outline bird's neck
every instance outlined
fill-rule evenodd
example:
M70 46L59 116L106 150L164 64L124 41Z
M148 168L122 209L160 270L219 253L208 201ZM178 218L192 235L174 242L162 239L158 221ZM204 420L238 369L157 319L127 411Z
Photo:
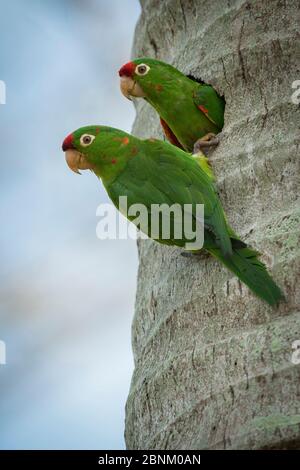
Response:
M154 88L147 90L146 100L154 107L160 116L167 122L173 119L179 119L182 109L182 103L187 101L189 96L192 103L193 93L198 84L184 76L180 80L165 82L159 92Z
M110 135L107 141L103 142L101 149L102 156L101 161L101 165L95 167L94 171L97 176L101 178L105 186L108 186L119 174L123 172L127 165L129 160L130 160L136 156L138 152L138 144L139 140L133 136L125 133L122 134Z

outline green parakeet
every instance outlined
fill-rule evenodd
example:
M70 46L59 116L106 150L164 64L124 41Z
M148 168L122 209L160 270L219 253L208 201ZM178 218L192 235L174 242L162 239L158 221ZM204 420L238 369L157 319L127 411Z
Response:
M119 210L119 196L127 196L128 206L135 204L142 204L148 209L149 218L154 204L166 204L170 206L178 203L182 208L186 203L192 206L192 214L196 218L195 208L197 204L204 204L204 249L219 260L260 297L272 305L277 304L283 297L282 293L268 273L264 265L258 258L258 253L239 240L227 223L222 207L211 178L203 171L192 156L171 144L154 139L141 140L120 130L104 126L90 126L79 129L71 134L64 140L62 148L66 153L66 159L70 168L77 172L81 169L90 169L101 179L112 201ZM170 239L162 239L159 234L156 241L172 245L176 245L183 248L189 240L183 235L181 239L176 239L171 232ZM150 225L147 234L151 236Z
M225 102L210 85L201 84L189 78L172 66L158 60L147 58L140 58L127 63L119 70L121 91L127 97L142 97L154 107L159 114L165 135L171 143L192 153L194 146L198 142L198 148L217 143L213 137L222 130L224 123L224 110Z

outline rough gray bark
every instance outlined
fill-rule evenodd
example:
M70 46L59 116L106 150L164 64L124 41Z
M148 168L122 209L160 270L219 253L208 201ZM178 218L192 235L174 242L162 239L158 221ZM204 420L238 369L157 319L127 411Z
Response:
M135 315L132 328L135 368L126 409L126 441L128 448L153 449L183 449L300 448L300 366L291 362L293 340L300 339L299 235L300 221L299 192L299 107L291 103L292 81L300 79L299 62L299 2L278 0L237 1L185 0L143 0L141 17L136 29L133 56L151 56L170 62L181 70L214 85L226 97L225 137L211 157L221 198L230 222L243 239L264 253L264 260L289 301L276 310L256 298L214 259L189 260L180 256L180 250L166 247L147 240L139 243L140 262ZM147 103L140 100L133 132L139 136L161 136L157 116Z

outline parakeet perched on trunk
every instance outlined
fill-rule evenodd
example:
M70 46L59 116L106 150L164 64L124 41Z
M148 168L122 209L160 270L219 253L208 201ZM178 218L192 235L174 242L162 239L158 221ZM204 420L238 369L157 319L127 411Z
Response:
M127 98L134 97L142 97L151 104L159 114L164 132L168 140L173 144L189 152L195 151L195 144L198 150L207 146L216 145L218 141L215 135L221 132L224 124L224 110L225 102L210 85L201 84L189 78L172 66L158 60L147 58L140 58L127 63L119 70L121 91Z
M193 208L191 212L195 218L194 208L198 204L204 204L204 243L203 248L219 260L260 297L272 305L277 304L283 297L282 293L268 273L264 265L258 258L258 253L239 240L227 223L222 207L211 178L202 170L193 157L182 150L168 143L153 139L142 140L116 129L104 126L92 126L82 128L69 135L64 141L62 147L66 154L66 160L69 167L76 172L82 169L90 169L101 179L113 203L119 210L119 198L126 195L129 207L134 204L144 204L150 216L154 204L159 205L166 204L170 206L177 203L181 207L189 203ZM158 242L174 245L184 248L188 241L183 234L181 240L171 236L168 240L157 237ZM147 234L151 236L150 225Z

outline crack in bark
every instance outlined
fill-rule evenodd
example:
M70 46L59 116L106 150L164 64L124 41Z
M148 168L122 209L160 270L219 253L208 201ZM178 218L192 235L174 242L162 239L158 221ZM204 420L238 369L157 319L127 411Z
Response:
M266 128L265 127L268 116L269 111L268 108L266 98L264 94L262 92L260 87L260 92L262 97L264 109L265 109L265 113L262 116L262 129Z
M245 22L245 21L243 18L242 24L240 30L238 41L238 53L240 64L241 67L243 80L247 83L246 70L243 56L241 50L241 45L243 33Z
M148 408L149 424L149 428L153 427L152 426L152 412L151 401L149 395L148 384L147 380L144 381L145 385L145 391L146 403Z
M185 14L185 11L183 7L182 0L179 0L179 2L182 14L184 25L184 29L186 33L187 30L187 22Z
M232 93L231 85L227 77L227 75L224 61L223 57L221 57L221 61L222 65L224 78L226 83L227 84L229 89L232 95Z
M150 35L149 29L147 26L146 30L150 45L151 45L154 51L155 57L157 57L159 50L159 48L155 40L151 34Z
M235 395L233 387L231 383L229 386L229 390L231 395L231 407L229 411L228 409L228 413L226 418L226 422L224 426L223 437L223 445L225 451L227 447L227 442L230 446L231 445L231 441L230 436L226 436L229 423L230 415L233 409L234 404L235 400ZM227 401L226 398L225 401Z
M247 368L245 361L246 361L246 357L244 355L244 359L243 370L246 377L246 390L250 389L249 388L249 376Z
M195 344L192 350L191 357L192 366L194 370L198 370L197 369L195 362L195 352L196 346Z

